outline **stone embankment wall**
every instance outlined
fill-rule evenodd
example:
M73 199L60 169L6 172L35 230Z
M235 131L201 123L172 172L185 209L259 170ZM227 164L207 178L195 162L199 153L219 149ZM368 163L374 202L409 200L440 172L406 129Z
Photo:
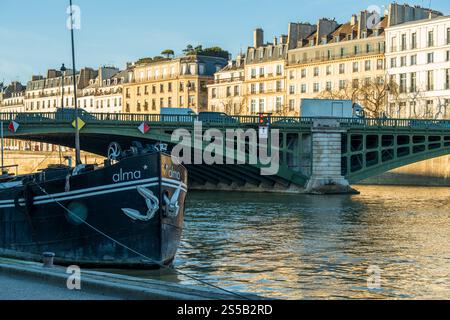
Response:
M386 173L379 176L370 178L362 182L362 184L405 185L430 186L450 186L450 156L441 157L420 162L394 170Z
M62 152L61 155L57 152L26 151L11 151L5 150L4 155L4 166L19 165L18 170L18 174L23 174L35 172L40 169L43 169L47 167L51 164L68 164L68 161L64 159L64 156L72 156L72 163L74 166L75 158L73 153ZM91 154L82 152L81 157L83 162L90 164L102 164L105 158ZM9 173L16 173L16 168L9 168Z

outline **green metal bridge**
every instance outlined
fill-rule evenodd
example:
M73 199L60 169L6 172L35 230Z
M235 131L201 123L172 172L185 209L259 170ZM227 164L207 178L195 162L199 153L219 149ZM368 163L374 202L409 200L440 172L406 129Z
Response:
M270 130L279 129L279 145L280 167L277 175L264 176L259 173L264 164L258 164L211 165L201 164L187 165L190 175L191 185L223 189L268 190L303 189L312 176L323 172L323 176L336 175L335 170L351 184L396 168L428 159L450 154L450 120L373 119L332 119L331 128L328 122L310 118L286 117L270 117ZM85 124L80 131L81 145L82 150L106 156L109 143L114 141L126 148L135 140L143 144L164 143L168 145L169 149L175 145L171 138L174 131L181 128L193 133L196 116L170 116L134 114L81 113L80 117ZM0 113L0 120L4 125L4 138L50 143L74 148L74 140L73 113ZM235 130L239 129L244 130L253 129L258 132L260 116L235 116L202 123L202 132L214 128L224 132L228 129ZM149 131L144 133L137 128L144 123L149 126ZM15 132L7 127L13 122L20 125ZM327 139L338 141L339 145L328 143ZM250 149L248 140L245 151ZM201 148L205 148L209 144L203 143Z

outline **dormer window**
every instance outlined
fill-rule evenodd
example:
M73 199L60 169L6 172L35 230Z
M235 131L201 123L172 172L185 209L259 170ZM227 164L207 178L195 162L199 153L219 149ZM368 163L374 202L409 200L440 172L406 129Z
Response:
M361 37L363 38L367 38L367 31L362 31Z
M311 47L314 46L315 42L314 39L310 39L309 44Z
M264 49L261 49L259 52L259 58L262 59L264 58Z
M347 40L349 40L349 41L353 39L353 35L352 34L348 34L347 36Z

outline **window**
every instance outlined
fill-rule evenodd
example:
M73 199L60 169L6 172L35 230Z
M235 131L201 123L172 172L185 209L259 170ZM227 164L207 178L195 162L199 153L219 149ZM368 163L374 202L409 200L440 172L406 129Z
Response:
M359 54L361 50L360 45L356 45L355 47L354 45L354 54L357 55Z
M306 69L302 69L301 72L301 78L305 78L307 75L307 70Z
M326 91L331 91L332 89L332 82L331 81L327 81L326 84Z
M265 99L259 99L259 112L264 112L265 110Z
M411 73L411 81L410 92L416 92L417 90L417 74L415 73Z
M406 40L406 34L402 34L401 39L401 50L404 51L407 49Z
M449 50L447 51L446 52L446 61L450 61L450 50Z
M226 97L230 97L231 95L231 88L229 85L226 89Z
M391 58L391 68L393 68L397 67L397 59L395 58Z
M434 62L434 53L428 53L427 56L427 63L429 63L429 64Z
M171 108L172 108L172 99L170 96L168 99L168 107Z
M189 95L188 98L188 105L191 106L195 106L195 96L191 95Z
M427 72L427 91L433 91L434 89L434 72L431 70Z
M276 84L276 91L278 92L282 91L283 85L282 81L277 81Z
M276 97L276 112L281 112L282 110L282 97Z
M417 34L415 33L414 32L411 36L411 49L416 49L417 47Z
M160 98L160 108L163 108L164 106L164 98Z
M307 91L307 85L306 84L302 84L301 87L301 93L306 93Z
M450 44L450 28L447 28L447 32L446 33L447 35L447 39L446 43L449 44Z
M296 100L292 99L290 100L289 101L289 111L294 111L295 107L295 101Z
M160 93L163 93L164 91L164 84L160 84Z
M341 63L339 66L339 74L344 74L345 72L345 64Z
M257 100L253 99L251 101L250 113L255 114L256 112L256 101Z
M168 92L172 92L172 82L169 82L168 85Z
M294 75L294 71L290 71L289 74L290 81L291 80L293 80L295 76Z
M353 71L354 73L359 71L359 63L357 62L353 62Z
M264 83L260 83L259 86L259 91L260 93L264 93L265 89L264 91L265 88Z
M314 83L313 88L313 92L315 93L319 92L320 88L320 84L318 83Z
M153 85L152 88L152 94L156 94L156 85Z
M445 82L445 89L448 90L450 89L450 69L446 69Z
M260 67L259 72L260 77L264 77L265 72L265 68L264 67Z
M256 78L256 69L251 69L251 77L252 79Z
M396 37L392 37L391 40L391 52L393 52L397 51L397 39Z
M346 86L346 81L344 80L340 80L339 83L339 90L344 90Z
M371 69L371 62L370 60L366 60L365 63L365 71L370 71Z
M354 89L358 89L359 87L359 79L353 79L352 84L352 88Z
M400 65L401 67L405 67L406 65L406 56L402 56L400 59Z
M317 77L319 76L319 67L315 67L314 70L314 76Z
M239 96L240 92L240 87L239 86L235 86L234 89L234 96Z
M256 84L251 84L251 94L256 94Z
M412 65L410 66L417 65L417 55L412 55L410 59L410 65Z
M289 93L291 94L295 94L295 85L290 85L289 89Z
M400 89L399 87L400 93L406 93L406 86L407 88L406 79L406 74L400 74Z
M429 31L428 34L428 47L430 47L434 46L434 31Z
M217 89L216 88L212 88L211 94L212 98L216 98L217 96Z
M384 67L384 60L382 59L377 59L377 70L382 70Z
M331 75L331 66L327 66L326 69L326 75Z
M282 75L282 66L281 65L277 65L276 68L276 74L279 75L277 76Z

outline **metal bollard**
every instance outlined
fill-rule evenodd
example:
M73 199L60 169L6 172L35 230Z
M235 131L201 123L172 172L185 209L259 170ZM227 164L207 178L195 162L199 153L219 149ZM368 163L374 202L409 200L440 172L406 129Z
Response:
M44 252L43 255L43 267L47 268L51 268L53 267L53 263L55 255L54 253L50 252Z

